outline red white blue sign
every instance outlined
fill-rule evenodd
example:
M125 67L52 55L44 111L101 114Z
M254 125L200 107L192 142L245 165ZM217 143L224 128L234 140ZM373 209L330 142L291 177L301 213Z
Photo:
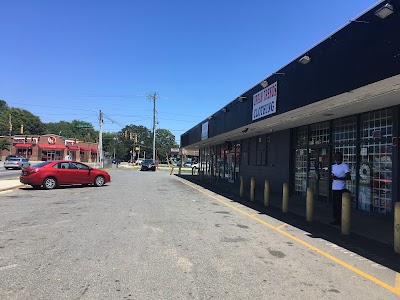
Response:
M259 92L253 95L253 100L252 119L253 121L271 114L276 113L277 95L278 92L277 87L277 81Z

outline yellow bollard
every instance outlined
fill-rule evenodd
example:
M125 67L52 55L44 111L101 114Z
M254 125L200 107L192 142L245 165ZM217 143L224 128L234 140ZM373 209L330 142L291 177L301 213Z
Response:
M250 188L250 201L254 201L255 199L255 178L253 177L251 177Z
M265 207L269 207L270 193L270 185L268 180L265 180L264 191L264 205Z
M287 211L288 213L288 209L289 193L289 186L287 182L283 183L283 188L282 205L282 212L286 213Z
M170 173L171 176L173 173L174 167L172 166Z
M240 197L243 197L244 191L244 180L243 176L240 176Z
M306 218L307 222L313 222L314 204L313 205L314 199L314 193L312 187L308 187L307 190L306 209Z
M350 217L351 213L351 197L350 193L346 192L342 194L342 199L341 228L341 233L344 235L350 235L351 229Z
M395 204L394 221L394 252L400 254L400 202L396 202Z

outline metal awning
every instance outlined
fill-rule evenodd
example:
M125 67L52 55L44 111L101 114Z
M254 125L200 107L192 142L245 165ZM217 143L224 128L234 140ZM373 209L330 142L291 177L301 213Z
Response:
M19 148L32 148L32 144L15 144L14 147Z
M64 145L60 145L44 144L39 144L39 148L43 149L60 150L64 150L65 148L65 146Z

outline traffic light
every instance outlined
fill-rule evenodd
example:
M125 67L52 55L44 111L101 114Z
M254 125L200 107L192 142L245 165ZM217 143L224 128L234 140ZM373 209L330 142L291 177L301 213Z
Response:
M135 134L134 139L134 143L137 144L138 140L138 136L139 135Z
M24 130L24 126L25 125L21 124L20 131L21 134L23 134Z
M130 140L132 140L132 132L130 132Z
M124 135L125 138L127 138L127 130L125 130Z
M141 149L140 148L139 146L135 146L134 150L135 148L135 152L137 152Z
M9 131L11 134L12 130L12 124L10 121L9 126Z

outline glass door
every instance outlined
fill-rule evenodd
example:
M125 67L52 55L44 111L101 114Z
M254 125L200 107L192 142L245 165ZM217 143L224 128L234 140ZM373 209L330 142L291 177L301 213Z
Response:
M49 151L47 152L48 156L48 160L52 161L55 160L56 160L56 152L54 151Z
M315 199L317 201L323 201L328 202L329 198L329 186L330 178L329 174L330 170L329 165L329 147L320 147L316 148L309 148L308 179L308 186L313 188Z

